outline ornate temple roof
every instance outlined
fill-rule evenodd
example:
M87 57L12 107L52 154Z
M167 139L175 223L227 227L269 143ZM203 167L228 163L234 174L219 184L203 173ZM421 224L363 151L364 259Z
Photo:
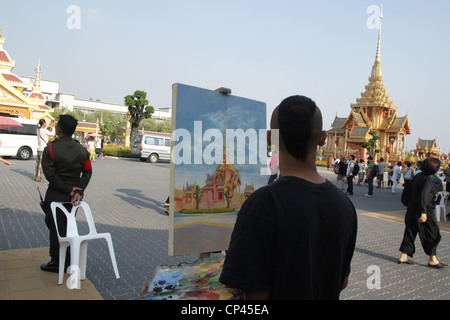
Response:
M42 94L40 86L40 61L38 64L38 69L35 81L35 85L33 87L33 91L29 97L25 96L22 92L29 86L16 75L12 71L15 65L15 63L4 48L5 38L3 38L0 30L0 106L1 112L30 119L38 119L45 118L53 120L53 118L49 113L53 110L45 104L46 100Z
M335 119L331 125L331 129L326 132L330 133L345 133L344 125L347 119L348 118L340 118L336 116Z
M3 47L5 40L6 39L2 37L2 33L0 28L0 69L7 69L7 70L14 66L15 62L16 61L13 61L9 55Z
M437 144L437 139L430 140L426 140L422 139L419 138L417 143L416 145L416 149L412 151L421 158L429 156L438 157L442 156L441 149L437 147L439 146Z
M27 86L19 77L12 72L13 67L14 69L15 62L11 58L7 52L3 47L6 38L2 38L1 29L0 30L0 75L7 83L20 92L22 92Z
M361 97L356 99L356 103L351 105L352 108L363 106L372 106L383 107L391 109L398 110L398 107L396 107L386 91L386 86L385 88L381 60L381 24L383 16L382 10L381 8L379 31L377 49L375 61L372 70L371 74L369 78L369 84L365 86L365 91L361 93Z
M396 132L403 131L407 134L411 134L409 125L408 116L398 117L397 112L398 108L394 103L387 92L384 83L383 72L381 62L381 23L383 16L381 9L380 20L380 24L377 47L376 56L369 79L369 83L365 87L365 91L361 93L361 97L356 99L356 103L351 104L351 111L347 118L340 118L336 116L331 129L327 133L336 134L345 132L345 129L349 129L349 134L348 141L358 142L363 140L364 136L368 137L368 133L372 130L382 130L392 132ZM359 127L363 129L354 130Z
M11 61L6 52L7 51L1 50L0 51L0 61L2 62L11 63Z
M424 140L419 138L419 139L416 145L418 149L433 148L437 148L437 143L436 139L430 140Z
M40 85L40 74L41 70L40 63L40 59L39 59L37 68L35 69L36 73L35 81L33 87L33 89L29 97L31 99L39 103L45 103L45 99L42 93Z
M2 73L2 76L9 82L15 82L19 84L24 84L22 80L21 80L14 74L8 73L10 74L6 73Z
M390 130L397 131L398 131L403 128L404 128L406 133L409 134L411 133L409 125L408 116L403 116L405 117L395 117L394 121L391 124Z

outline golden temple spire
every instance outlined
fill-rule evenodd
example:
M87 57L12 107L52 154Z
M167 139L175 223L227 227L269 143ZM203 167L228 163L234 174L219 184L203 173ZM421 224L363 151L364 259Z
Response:
M40 85L40 73L41 69L40 64L40 59L39 59L37 68L35 69L36 73L35 82L34 81L33 91L39 91L41 90Z
M372 76L375 76L382 77L381 55L381 35L382 27L381 29L382 24L383 14L383 8L381 4L380 16L379 19L380 19L379 28L378 42L376 56L375 62L372 71Z

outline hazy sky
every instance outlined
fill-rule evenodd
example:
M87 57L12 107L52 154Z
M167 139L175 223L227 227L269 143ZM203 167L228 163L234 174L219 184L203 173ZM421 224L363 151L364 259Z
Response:
M425 139L437 138L443 152L450 152L449 117L450 101L445 95L450 91L450 0L404 1L386 0L382 3L361 0L345 1L253 0L205 1L196 0L148 1L139 0L41 1L0 1L0 27L6 40L5 48L16 63L13 73L33 77L37 61L41 59L42 79L60 81L60 91L74 94L80 98L93 98L121 104L125 96L139 89L149 92L151 106L157 108L170 107L172 102L171 87L173 83L182 83L213 90L221 86L233 89L233 94L267 103L267 116L285 97L296 94L306 95L316 101L324 116L324 128L329 129L335 116L346 117L350 111L350 104L355 102L367 84L376 53L378 30L373 28L376 12L370 7L383 5L381 60L386 87L401 116L408 114L412 133L407 139L407 149L413 149L419 137Z

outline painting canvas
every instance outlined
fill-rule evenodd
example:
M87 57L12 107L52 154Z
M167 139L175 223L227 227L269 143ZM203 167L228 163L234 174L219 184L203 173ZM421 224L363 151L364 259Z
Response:
M227 249L239 209L252 192L267 183L268 177L262 173L267 166L266 117L266 103L209 90L181 84L173 84L172 122L170 222L169 235L169 254L176 255L222 251Z
M229 288L219 282L219 278L223 267L224 257L212 257L214 258L205 259L173 266L161 266L157 267L153 276L142 296L143 300L239 300L243 299L243 295L242 291L233 288Z

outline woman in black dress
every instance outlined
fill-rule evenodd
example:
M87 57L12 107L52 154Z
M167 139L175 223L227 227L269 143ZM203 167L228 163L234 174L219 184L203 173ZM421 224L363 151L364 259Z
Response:
M412 258L415 251L415 239L418 233L423 248L425 252L429 257L428 266L432 268L441 268L447 266L437 260L436 253L436 248L441 239L439 228L436 219L434 197L435 199L436 189L431 176L439 170L440 166L440 160L435 158L427 158L422 164L420 173L415 176L413 180L410 199L405 217L405 228L403 240L400 247L401 256L397 263L404 264L413 264L408 260L408 256Z

